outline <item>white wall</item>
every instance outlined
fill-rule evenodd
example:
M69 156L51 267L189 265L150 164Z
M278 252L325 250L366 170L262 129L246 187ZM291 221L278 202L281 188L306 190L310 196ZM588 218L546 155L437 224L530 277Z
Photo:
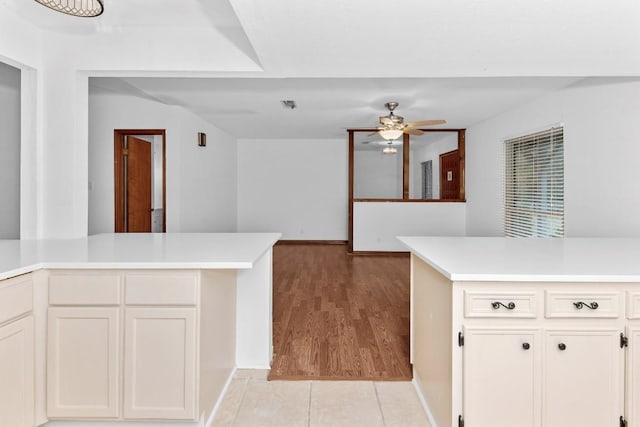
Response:
M627 236L640 237L640 128L640 79L601 79L595 78L584 80L570 87L504 113L492 119L467 129L466 163L467 231L469 235L503 235L502 202L503 141L507 138L543 129L555 124L564 123L565 165L565 233L566 237L591 236Z
M347 240L348 193L347 188L347 140L238 140L238 232L255 232L270 231L283 233L282 239L315 240Z
M395 237L397 236L421 235L430 236L461 236L465 234L465 203L429 202L362 202L354 204L354 224L353 247L354 251L408 251Z
M4 63L0 62L0 191L0 239L18 239L20 235L20 170L21 126L20 114L21 108L21 79L20 70Z
M367 198L390 199L402 198L403 180L403 162L402 145L394 147L399 151L395 154L385 154L382 152L383 146L376 150L354 150L354 198Z
M166 129L166 204L167 232L232 232L236 230L236 160L237 156L235 139L196 116L180 107L171 106L133 96L117 95L92 87L89 99L89 234L114 231L114 180L113 173L114 129ZM197 132L207 132L207 147L197 147Z

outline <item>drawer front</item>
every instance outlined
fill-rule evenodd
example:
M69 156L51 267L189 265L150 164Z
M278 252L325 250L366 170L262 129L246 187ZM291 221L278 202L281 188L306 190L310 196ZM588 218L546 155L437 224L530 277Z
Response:
M121 276L107 273L103 274L61 274L53 273L49 278L49 305L119 305L121 301Z
M550 318L618 318L620 315L620 293L615 291L607 292L594 292L548 291L545 292L545 317Z
M510 292L470 291L464 291L464 305L465 317L469 318L486 317L498 318L502 317L513 318L535 318L537 311L536 295L535 291Z
M176 274L169 271L165 273L143 274L131 274L126 276L125 281L125 303L129 305L175 305L179 306L190 305L196 305L197 301L197 293L198 273Z
M33 310L33 283L30 276L24 276L6 280L0 282L0 324L29 312Z
M640 291L627 291L627 317L630 319L640 319Z

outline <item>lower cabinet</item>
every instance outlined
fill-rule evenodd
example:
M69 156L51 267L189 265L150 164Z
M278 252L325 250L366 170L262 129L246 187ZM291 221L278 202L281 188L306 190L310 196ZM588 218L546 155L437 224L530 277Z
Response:
M530 426L560 427L573 426L590 427L619 426L619 417L624 413L624 352L620 345L620 329L568 329L544 330L542 341L540 337L540 329L522 329L465 327L463 358L463 404L465 416L465 426L473 427Z
M538 426L540 422L540 357L541 353L540 342L540 331L535 329L531 330L496 328L466 328L463 367L465 422L468 426L519 427Z
M119 403L120 311L119 307L53 307L48 310L47 415L52 418L117 418L120 413Z
M0 427L25 427L34 425L34 341L33 316L31 315L1 326L0 329Z
M141 421L152 420L196 421L210 415L235 365L235 275L223 272L167 271L56 271L49 276L49 292L47 362L47 416L53 420Z
M543 425L547 427L564 427L570 425L590 427L616 426L619 422L619 418L624 412L624 351L620 346L620 329L595 329L593 330L545 330L545 339Z
M169 419L194 419L196 415L196 312L196 308L134 308L126 307L125 313L124 397L124 419L139 419L162 418Z

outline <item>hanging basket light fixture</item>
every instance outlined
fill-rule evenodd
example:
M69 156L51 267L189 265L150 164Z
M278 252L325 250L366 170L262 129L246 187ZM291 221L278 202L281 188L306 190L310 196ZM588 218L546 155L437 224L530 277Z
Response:
M96 17L102 14L104 10L103 0L34 0L37 2L49 8L69 15L81 17Z

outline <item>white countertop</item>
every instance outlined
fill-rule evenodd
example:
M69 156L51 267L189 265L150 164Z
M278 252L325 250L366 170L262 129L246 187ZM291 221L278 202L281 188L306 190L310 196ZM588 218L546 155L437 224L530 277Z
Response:
M79 239L57 240L0 240L0 279L5 279L41 268L72 269L203 269L250 269L261 256L267 252L280 237L279 233L158 233L153 234L139 233L99 234Z
M640 282L640 238L575 238L553 239L529 239L478 237L402 237L397 238L416 255L439 271L452 281L549 281L572 282Z

